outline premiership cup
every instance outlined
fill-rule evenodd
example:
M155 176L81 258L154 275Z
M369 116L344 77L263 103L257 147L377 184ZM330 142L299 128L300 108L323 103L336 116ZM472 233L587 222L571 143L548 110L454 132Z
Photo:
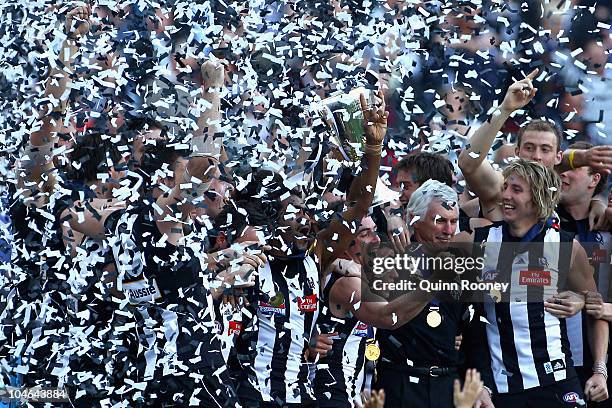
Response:
M363 154L365 142L365 137L363 125L363 114L360 103L360 95L363 94L371 107L374 103L374 93L362 87L351 90L348 94L343 94L337 95L327 98L322 101L322 115L325 121L331 126L332 134L331 141L338 148L344 159L355 163L359 161Z

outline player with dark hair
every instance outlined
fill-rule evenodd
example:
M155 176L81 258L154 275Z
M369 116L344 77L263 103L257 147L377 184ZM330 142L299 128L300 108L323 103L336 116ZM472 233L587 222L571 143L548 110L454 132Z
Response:
M584 248L594 270L594 278L597 285L598 292L590 294L588 299L593 299L597 293L601 302L610 302L610 264L606 262L609 257L609 250L612 246L612 235L608 232L589 230L588 215L590 200L604 190L606 183L606 178L589 167L581 167L561 173L561 196L557 211L560 221L561 228L565 231L572 232ZM581 312L566 320L568 333L572 352L572 359L585 393L592 394L589 390L596 382L590 378L598 375L593 372L593 367L601 364L606 365L606 361L594 361L590 346L590 340L587 335L587 317L590 310L587 306L586 314ZM567 148L572 149L589 149L594 146L587 142L577 142ZM600 387L591 399L596 401L603 397L604 389ZM593 317L603 318L594 312ZM557 307L553 303L550 308Z
M349 191L346 210L325 229L319 232L314 240L311 220L306 211L303 199L285 186L281 176L264 171L253 174L250 181L235 197L237 210L244 214L252 235L271 248L265 252L270 261L259 268L255 283L256 293L249 300L250 305L241 324L242 329L236 340L236 358L232 365L242 405L246 407L317 406L309 376L308 362L304 358L319 314L320 278L329 265L347 249L372 201L380 162L381 144L385 136L387 115L381 92L377 103L375 107L367 107L363 96L361 97L366 143L361 173L353 182ZM245 207L238 207L241 202Z

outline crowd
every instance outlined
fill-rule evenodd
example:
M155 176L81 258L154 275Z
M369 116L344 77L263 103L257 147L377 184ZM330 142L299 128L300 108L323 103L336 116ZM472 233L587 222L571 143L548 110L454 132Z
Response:
M610 407L607 358L612 307L612 226L610 78L611 5L586 1L414 1L384 0L99 2L93 4L38 2L2 6L2 26L0 208L0 388L46 387L66 389L68 397L47 406L362 407ZM385 267L382 274L375 269L380 258L395 259L406 254L421 259L469 257L483 259L482 267L463 270L424 266L406 279L420 289L422 282L508 283L508 290L483 293L377 289L372 283L380 279L386 289L406 278L400 267ZM358 112L327 113L330 98L350 93ZM347 144L356 122L359 139ZM28 401L2 400L3 406L15 406Z

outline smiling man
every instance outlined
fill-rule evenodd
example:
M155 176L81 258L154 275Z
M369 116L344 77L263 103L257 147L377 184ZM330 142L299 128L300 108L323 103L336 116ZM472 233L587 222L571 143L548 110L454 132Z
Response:
M469 316L467 305L440 293L431 293L430 299L420 307L417 315L405 324L392 330L379 330L377 337L380 343L381 355L377 368L378 374L375 388L384 389L387 396L385 407L403 408L453 407L453 383L458 377L457 367L460 363L460 355L455 343L456 337L461 332L460 328ZM411 256L417 258L446 250L457 229L459 214L457 193L448 185L435 180L427 180L412 193L407 208L414 231L413 237L418 246ZM420 267L422 277L437 283L436 272L425 267Z
M503 180L501 172L494 170L486 157L493 145L497 135L510 115L527 105L533 98L537 91L532 82L538 74L537 68L523 79L515 82L510 86L497 112L474 133L469 144L459 157L458 164L470 188L479 199L480 215L494 222L504 219L500 205ZM612 170L612 146L599 146L588 149L571 149L565 152L561 151L561 133L554 125L545 120L532 120L523 126L518 134L516 155L520 158L537 162L560 173L567 170L589 165L594 171L609 174ZM598 224L603 225L605 205L601 200L593 200L592 217L599 220ZM468 207L479 207L473 205Z
M476 408L505 407L579 407L586 397L594 401L607 397L604 371L598 364L595 374L588 385L588 391L584 394L573 365L565 319L551 312L544 301L546 294L571 290L578 293L597 290L585 251L572 234L560 230L551 218L560 195L561 181L555 172L539 163L517 159L503 171L504 182L501 197L501 209L503 220L487 227L475 229L474 234L462 233L455 240L483 244L485 264L482 276L483 280L490 280L485 273L511 283L509 291L501 294L501 300L485 295L480 323L482 332L475 339L486 339L487 343L475 347L473 364L481 365L486 388L477 404ZM594 344L593 355L596 362L605 361L609 326L601 320L588 319L590 337L602 340ZM489 359L483 359L482 347L489 352Z

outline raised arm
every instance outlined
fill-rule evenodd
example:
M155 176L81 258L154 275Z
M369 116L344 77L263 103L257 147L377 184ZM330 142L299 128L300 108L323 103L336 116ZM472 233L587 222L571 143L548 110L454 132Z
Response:
M65 31L67 38L62 44L58 61L50 59L51 70L44 87L44 92L38 107L37 116L40 121L37 128L31 133L28 146L24 156L21 161L21 168L19 172L20 186L32 192L38 191L50 191L53 187L54 179L51 173L54 169L53 164L53 150L58 139L58 133L62 127L62 120L67 106L68 98L67 88L73 71L72 64L78 51L76 40L86 34L89 30L89 19L91 11L89 6L81 6L73 9L66 15Z
M200 115L197 120L197 126L192 143L194 152L205 155L209 155L219 159L222 149L222 139L214 140L215 134L219 133L221 117L220 102L220 98L221 88L224 84L225 73L224 68L221 64L211 61L206 61L201 65L202 83L202 88L199 106Z
M348 209L341 215L341 221L335 218L328 228L322 231L317 238L315 253L320 257L322 270L326 269L329 264L348 248L356 231L355 225L365 216L373 200L379 169L382 144L386 133L388 114L385 110L384 94L379 90L377 106L368 107L363 94L359 97L364 117L364 127L366 143L364 156L362 160L362 172L352 183L347 199Z
M509 88L500 107L486 123L482 124L470 139L470 145L459 155L458 164L471 190L483 201L487 203L497 198L501 191L502 179L500 174L493 169L491 165L486 159L488 153L492 147L497 134L508 118L514 111L523 107L532 100L538 90L533 86L532 81L538 73L537 68L525 78L512 84Z
M562 161L555 169L559 174L569 170L584 166L589 167L595 172L599 172L603 174L612 174L612 146L595 146L589 149L569 149L564 151Z

